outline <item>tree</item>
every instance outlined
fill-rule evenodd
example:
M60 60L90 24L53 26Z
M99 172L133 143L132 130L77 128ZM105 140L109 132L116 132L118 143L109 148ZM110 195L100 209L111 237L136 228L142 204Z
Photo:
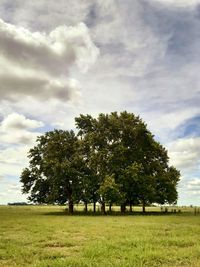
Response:
M93 182L91 187L87 188L90 183L85 183L86 189L85 187L87 193L89 188L91 194L91 198L93 202L94 206L94 212L95 210L95 205L98 200L102 206L102 210L105 214L105 205L104 201L100 196L98 191L101 184L104 178L108 172L107 168L108 166L107 162L109 153L108 148L106 142L106 119L107 115L100 114L100 119L101 117L102 123L93 118L89 115L83 116L85 115L80 115L80 117L75 119L78 130L78 135L82 141L82 150L84 155L84 159L87 166L90 171L90 178Z
M123 198L123 194L120 191L120 187L119 185L115 183L114 175L108 176L107 174L101 185L99 189L99 191L100 195L103 200L101 201L107 203L109 206L109 210L111 213L111 208L114 203L118 204L122 199Z
M79 201L78 196L80 196L80 186L82 173L83 163L82 157L80 151L80 142L73 131L68 131L57 130L48 132L37 138L37 145L29 151L29 168L24 169L21 175L21 181L23 185L23 193L30 193L29 200L39 203L57 203L62 204L67 201L69 205L69 212L73 213L73 205L74 201Z
M86 210L87 203L92 202L93 202L93 209L95 213L96 211L96 202L100 200L99 192L98 192L101 180L98 163L96 163L100 160L98 159L95 147L93 136L93 134L87 134L91 131L91 133L95 131L96 125L96 120L91 117L90 115L85 115L87 116L80 115L80 118L76 118L77 124L81 126L78 130L78 136L81 140L81 152L83 156L85 166L85 170L82 182L82 200L84 201Z
M177 194L176 187L179 180L180 174L175 168L169 166L169 161L166 149L160 143L156 141L144 122L139 117L125 111L120 113L114 112L110 114L100 114L96 119L89 115L80 115L80 117L75 119L79 133L86 142L88 149L88 155L92 163L95 167L95 174L98 178L98 183L102 185L106 176L114 175L115 179L115 183L122 186L121 190L125 195L124 203L121 203L121 210L125 211L125 207L129 202L130 210L133 203L140 203L143 207L143 211L145 211L145 205L150 204L155 202L160 203L172 201L177 198ZM171 199L168 191L173 192ZM102 199L100 199L103 205Z
M162 204L168 203L169 204L176 204L178 196L176 188L179 181L180 173L177 169L172 166L169 166L165 171L162 176L160 176L157 180L157 186L156 191L157 193L155 202Z
M89 166L87 162L85 160L84 164L85 164L84 168L85 167L82 173L81 186L81 193L80 197L83 202L84 202L85 206L85 212L87 212L88 208L87 210L88 203L93 203L93 211L96 212L96 202L98 201L99 197L98 189L99 187L97 182L96 177L91 168L89 168Z
M125 202L126 206L128 203L130 207L130 212L132 212L132 206L139 203L138 188L138 182L141 183L139 176L141 169L141 165L137 164L138 163L133 163L126 168L122 174L121 179L120 177L121 183L121 189L124 193L125 198Z
M87 204L93 202L95 212L97 200L102 206L102 210L105 214L105 203L110 204L110 210L113 203L119 203L121 206L121 211L125 211L126 205L130 205L130 211L132 211L132 205L139 204L143 206L143 210L145 213L145 206L154 203L164 204L165 203L175 203L177 199L177 192L176 188L179 180L180 174L178 170L169 164L169 160L166 149L158 142L154 138L154 137L140 117L125 111L120 113L114 112L110 114L100 114L96 119L89 115L81 115L75 119L78 131L77 135L72 131L55 130L44 134L37 139L37 144L29 153L29 167L24 169L21 175L21 181L23 184L23 193L30 193L29 200L40 203L57 203L62 204L67 202L69 206L69 212L73 212L73 204L82 201L85 203L85 209L87 212Z

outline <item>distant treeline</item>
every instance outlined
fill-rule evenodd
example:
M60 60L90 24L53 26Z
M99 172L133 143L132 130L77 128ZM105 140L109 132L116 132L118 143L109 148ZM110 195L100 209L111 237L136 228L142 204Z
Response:
M177 192L176 188L179 180L180 174L178 170L172 166L169 166L169 160L166 149L158 142L154 138L154 137L140 117L126 111L119 114L116 112L109 114L101 114L96 118L89 115L81 115L75 119L77 130L77 135L74 131L56 130L48 132L37 138L37 145L29 151L29 167L24 169L21 175L21 180L23 187L23 193L29 193L29 200L36 203L54 203L61 204L68 203L68 210L72 214L74 204L82 201L85 205L85 211L87 211L87 205L93 202L94 213L96 210L96 202L100 203L104 213L106 203L111 208L113 204L120 205L123 213L127 204L132 211L132 205L142 205L145 212L145 206L153 203L164 204L172 204L177 202Z
M9 203L6 205L13 206L21 206L28 205L28 203L24 202L12 202L14 203Z

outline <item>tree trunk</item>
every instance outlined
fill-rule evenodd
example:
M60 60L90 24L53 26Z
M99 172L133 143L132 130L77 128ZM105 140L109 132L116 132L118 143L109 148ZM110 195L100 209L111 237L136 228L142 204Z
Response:
M109 211L111 214L112 208L112 204L109 204Z
M101 209L101 211L104 213L102 214L106 214L105 207L105 202L102 202Z
M69 201L68 207L69 205L69 213L72 214L73 212L73 200L71 199L67 200Z
M88 204L89 203L85 202L85 210L86 214L88 210Z
M70 188L68 191L68 203L69 213L72 214L74 209L73 208L73 202L72 195L72 191Z
M95 214L96 210L96 202L94 200L93 205L93 211Z
M132 204L130 202L130 211L132 214L133 209L132 211Z
M143 201L142 206L143 213L145 213L145 201Z
M121 207L121 212L124 213L125 213L126 209L126 205L124 204L122 204Z

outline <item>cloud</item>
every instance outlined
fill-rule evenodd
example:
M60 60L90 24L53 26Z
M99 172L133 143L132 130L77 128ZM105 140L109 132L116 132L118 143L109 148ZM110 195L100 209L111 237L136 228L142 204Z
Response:
M72 67L77 67L81 72L86 72L90 66L96 61L99 51L90 38L89 31L84 23L80 23L76 26L72 27L62 26L57 27L48 34L40 32L31 32L27 29L9 24L0 19L0 62L1 66L0 75L1 82L0 89L1 99L9 99L17 101L20 96L28 96L43 100L54 98L63 101L70 100L75 93L79 88L79 82L69 76L69 72Z
M196 178L196 179L190 182L189 184L195 187L198 186L196 187L200 187L200 179L198 178Z
M1 123L1 125L2 129L7 130L30 129L34 129L39 128L44 126L43 122L35 120L27 119L24 115L15 113L11 113L13 114L9 114Z
M29 144L29 145L34 143L36 139L36 137L40 135L42 133L35 131L35 130L44 126L43 122L31 119L26 118L24 115L15 113L11 113L13 114L9 114L6 118L4 118L0 125L0 136L2 144L25 144L25 145Z
M9 179L5 182L0 183L0 203L2 204L6 204L10 202L19 202L26 201L27 196L21 194L21 186L19 183L15 182L11 179L10 181Z
M26 198L21 196L20 187L18 181L22 170L28 162L28 152L33 145L35 145L37 135L38 136L42 134L38 130L38 129L45 126L43 122L35 119L30 119L25 116L21 114L16 113L12 113L4 117L0 125L0 138L1 142L0 151L0 203L5 203L15 201L19 199L24 199ZM12 199L12 201L8 201L8 199Z
M199 110L197 115L192 117L187 120L186 120L180 125L179 126L176 130L179 135L180 138L183 138L188 137L186 138L193 137L198 137L200 134L200 125L199 123L200 119Z
M108 0L94 4L92 8L93 14L93 21L88 18L89 25L92 24L91 30L97 43L99 44L102 52L101 59L104 63L104 67L108 68L112 66L114 72L103 71L102 75L106 74L106 76L123 76L142 77L150 71L150 66L154 64L157 60L161 61L165 54L167 47L167 41L171 36L167 34L158 36L148 23L145 22L145 15L152 16L153 13L150 9L146 11L145 7L146 3L143 1L126 1L126 4L119 1ZM131 16L127 16L127 15L131 9Z
M55 127L69 129L74 127L74 117L82 113L88 113L94 116L101 112L121 111L125 110L141 115L152 132L169 150L171 161L181 172L186 177L183 186L186 191L188 179L199 176L199 153L195 146L199 148L199 132L198 128L199 106L200 61L198 56L200 52L200 11L199 0L129 0L125 1L111 0L96 1L48 0L48 8L45 0L37 1L25 0L2 0L0 4L0 17L9 23L1 22L1 30L0 35L3 41L0 45L2 52L0 59L0 79L2 83L0 87L1 101L0 114L1 118L13 113L26 114L25 118L45 122L45 128L24 128L12 131L13 136L7 131L0 136L5 149L2 160L7 157L8 161L0 166L6 175L20 169L20 162L16 163L14 159L20 152L24 155L21 161L25 166L25 151L16 150L13 146L23 146L27 147L34 143L35 136L41 131ZM190 199L191 195L188 190L186 195L181 195L182 199ZM95 62L98 52L97 46L101 52L97 63L90 67Z
M0 0L0 11L2 18L8 21L12 21L15 25L19 25L29 29L37 30L39 24L42 31L52 30L56 25L64 25L62 24L71 25L75 25L80 22L85 20L89 13L90 7L94 2L90 0L85 1L63 0L58 0L57 2L54 0L48 0L48 9L46 6L46 0L42 0L35 2L29 0L25 1L21 0Z
M149 112L144 112L143 117L147 122L148 120L148 127L159 140L164 144L168 145L169 142L172 142L172 140L176 140L179 138L185 138L187 133L186 130L189 126L193 118L199 114L199 108L194 106L189 109L186 109L180 106L180 108L176 109L168 110L168 108L166 111L164 106L162 110L160 110L160 107L156 107L156 105L154 110L149 110Z
M70 64L75 63L82 69L87 69L91 63L95 62L98 50L92 42L90 38L88 29L84 23L80 23L75 27L60 26L56 28L48 34L39 32L30 32L29 30L6 23L2 20L0 20L0 36L1 40L0 47L1 55L7 59L15 63L20 66L26 64L26 66L31 68L36 67L51 74L58 75L67 72Z
M190 1L186 0L150 0L152 1L161 3L162 5L166 5L178 7L182 7L184 8L189 7L193 7L199 4L200 4L200 1L198 0L188 0Z
M0 94L4 100L8 100L14 102L23 100L30 101L30 98L34 98L38 101L45 101L54 100L65 101L65 102L70 100L74 101L79 95L80 85L78 81L74 79L64 79L62 78L54 79L42 74L43 73L37 73L29 75L24 76L16 75L17 74L10 75L7 73L2 75L0 73L0 78L2 82L0 89Z
M189 193L193 195L197 195L200 196L200 179L198 178L194 178L194 179L189 181L188 183L187 181L186 189Z
M36 138L42 133L36 132L30 132L22 130L22 131L13 132L9 132L8 134L5 133L1 134L1 141L7 144L22 144L27 145L34 144L36 140Z
M9 187L7 192L11 192L9 193L16 192L20 192L21 190L21 185L16 183L12 184L9 186Z
M11 175L14 176L19 177L23 167L28 163L27 155L28 151L31 147L29 146L19 146L15 147L10 147L0 150L0 175L5 178L1 180L6 182L6 177Z
M188 189L192 190L196 189L194 190L198 189L200 192L200 179L198 178L197 178L189 182L188 183Z
M200 137L195 137L193 138L182 138L175 141L167 145L168 149L169 149L170 163L174 165L178 168L179 168L186 173L191 173L191 175L194 171L198 171L200 167Z
M22 169L28 164L28 152L33 145L35 144L37 136L41 135L41 132L38 132L38 129L45 126L43 122L35 119L30 119L25 116L21 114L16 113L12 113L4 117L0 125L0 138L1 142L0 151L0 203L4 203L16 201L21 200L19 199L25 200L25 196L21 196L21 186L18 182Z

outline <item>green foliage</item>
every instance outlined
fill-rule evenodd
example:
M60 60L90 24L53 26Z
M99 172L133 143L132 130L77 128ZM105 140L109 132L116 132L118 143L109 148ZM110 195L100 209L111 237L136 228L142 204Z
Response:
M111 205L115 203L119 203L122 201L123 197L123 195L120 190L120 186L119 185L115 183L114 175L108 176L110 175L106 175L106 176L101 185L100 184L99 192L102 197L107 204Z
M21 177L24 193L30 193L29 200L41 203L63 203L68 202L70 207L70 211L73 211L73 203L82 201L86 204L94 202L94 209L97 201L103 204L108 203L119 203L123 206L127 205L140 204L144 207L152 203L157 203L161 204L168 203L175 203L177 199L177 192L176 188L180 175L179 171L169 165L169 161L166 149L160 143L156 141L144 122L137 116L131 113L124 111L119 114L115 112L108 114L100 114L96 119L89 115L81 115L75 119L78 131L77 135L72 131L55 130L47 133L37 138L37 144L29 153L30 162L29 167L23 170Z
M21 181L23 184L23 192L27 193L30 192L29 200L40 203L65 203L67 200L72 202L75 201L78 195L79 186L81 178L81 171L83 163L81 158L79 141L73 131L69 131L55 130L56 131L47 132L45 135L38 137L36 146L30 150L29 155L30 161L29 168L24 169L21 175Z
M116 112L109 114L100 114L96 119L89 115L80 115L80 117L75 119L78 130L78 134L82 139L87 149L87 156L93 167L93 174L95 175L97 184L104 184L104 180L107 175L115 177L115 182L121 189L121 193L127 197L124 200L124 205L129 203L131 205L135 203L140 203L144 205L156 202L162 204L167 202L172 203L176 202L177 196L176 186L179 180L180 174L174 167L170 167L168 163L168 157L167 152L163 146L156 141L148 129L146 125L139 117L125 111L119 114Z

